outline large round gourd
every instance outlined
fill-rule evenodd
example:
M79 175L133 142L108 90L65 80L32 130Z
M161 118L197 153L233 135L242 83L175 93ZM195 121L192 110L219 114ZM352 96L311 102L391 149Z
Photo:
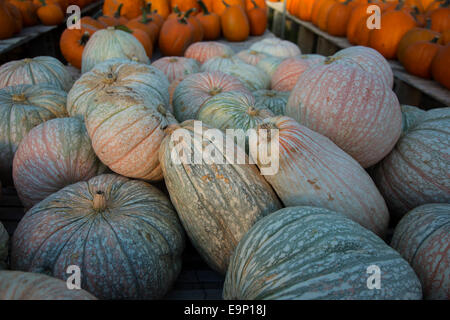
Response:
M313 207L293 207L280 210L258 221L239 243L232 257L225 281L223 295L225 299L262 300L338 300L421 299L422 295L420 282L413 270L399 254L371 232L349 219L328 209ZM378 284L371 279L377 268L380 272L380 288L369 287Z
M170 202L162 192L147 183L111 174L105 174L93 178L86 182L81 182L68 186L46 198L29 210L20 222L12 239L12 267L17 270L49 274L64 281L68 278L67 267L71 265L78 265L82 270L81 287L102 299L159 299L165 295L179 274L181 267L181 254L184 247L184 234L176 214Z
M31 129L41 123L54 118L67 116L66 107L66 100L67 96L66 92L52 87L41 85L18 85L0 89L0 141L2 142L0 146L0 176L3 182L8 181L12 181L12 170L13 158L19 144Z
M12 61L6 63L0 66L0 88L24 84L36 85L34 84L48 85L57 89L68 91L71 87L73 82L70 73L62 63L55 58L47 56L38 56L38 57Z
M260 60L261 60L270 56L264 53L252 50L246 49L248 50L243 50L237 53L236 56L244 62L248 64L256 66Z
M314 63L300 57L295 57L286 59L277 67L271 78L271 86L272 90L289 92L295 87L300 76L314 64Z
M6 230L1 222L0 223L0 270L6 268L7 266L8 249L9 249L8 245L9 241L9 236Z
M200 70L200 65L197 60L183 57L166 57L159 59L152 63L152 66L162 71L167 77L170 83L176 79L180 77L199 72Z
M221 69L220 71L233 76L239 79L249 91L253 91L270 88L270 78L265 72L258 68L252 65L245 63L241 61L237 61L236 63L232 64Z
M8 271L0 271L0 300L97 300L93 295L82 289L68 289L66 282L43 274L17 271Z
M268 77L272 77L277 68L281 63L284 59L278 57L268 56L266 58L260 59L256 66L257 67L265 72L270 76Z
M284 92L272 90L259 90L252 93L255 98L255 107L258 109L268 109L274 113L274 115L284 115L286 107L290 92Z
M233 49L229 46L223 43L218 42L214 41L209 41L205 42L197 42L189 46L185 53L185 57L197 60L201 64L214 57L219 56L223 56L225 55L232 56L234 53Z
M146 104L155 106L162 105L167 109L169 104L169 97L168 93L169 83L166 77L161 71L154 67L147 65L123 59L113 59L97 64L91 71L84 74L75 82L67 97L67 110L71 116L81 115L84 118L87 108L91 105L91 99L96 96L102 93L107 92L127 93L132 92L138 95L144 100Z
M81 181L85 181L105 171L105 166L99 161L92 148L90 139L87 133L83 120L79 118L59 118L47 121L33 128L30 132L22 141L15 155L13 163L13 174L14 184L20 199L25 208L30 208L48 196L68 185Z
M287 58L296 56L301 54L301 51L297 45L289 41L283 40L274 37L272 38L267 38L257 42L253 44L249 49L252 50L264 53L273 56L283 58Z
M241 60L234 56L233 56L227 54L219 56L216 56L207 60L203 63L201 67L201 71L206 72L218 71L222 72L228 67L233 65L238 62L242 62Z
M424 298L434 300L450 300L450 294L450 204L425 204L414 209L405 215L395 229L391 244L410 264L415 271L421 281L423 290Z
M380 79L356 66L329 61L322 65L317 65L301 75L289 98L286 110L286 114L311 129L328 137L342 149L353 157L365 168L369 167L377 163L391 151L400 136L401 130L401 112L398 99L391 89Z
M370 177L357 161L343 151L327 138L299 124L291 118L281 116L267 119L257 129L272 130L266 133L267 139L257 130L259 137L257 146L263 150L271 150L279 155L277 167L273 167L276 171L265 174L262 168L268 165L272 165L270 156L253 154L254 159L258 159L258 165L267 180L272 186L286 207L303 205L320 207L339 212L382 237L386 236L389 220L389 214L384 200Z
M223 92L233 91L248 92L245 86L235 77L219 72L203 72L187 76L175 89L173 97L173 102L174 114L177 120L182 121L190 119L196 119L197 113L203 103L212 97Z
M92 142L92 146L99 159L114 172L132 178L136 178L151 181L157 181L163 178L158 159L158 151L164 136L164 129L170 122L176 122L172 115L163 108L149 105L138 97L132 95L103 93L94 99L92 105L87 111L85 119L86 127Z
M109 28L96 31L91 37L84 48L82 58L82 73L88 72L99 63L111 59L119 58L148 64L150 61L143 46L141 44L131 33L116 29L113 27L107 27Z
M215 130L218 140L213 139L204 132L199 134L199 129L203 131L211 128L193 120L183 122L180 126L172 126L167 129L173 133L165 138L161 146L160 159L166 185L173 203L184 227L193 244L207 263L215 270L221 273L226 272L230 257L236 246L242 237L259 218L279 209L281 205L272 189L260 174L255 165L250 164L244 151L233 144L226 145L220 131ZM213 150L217 159L223 160L223 165L204 156L198 161L184 162L178 151L188 156L200 151L199 146L206 152ZM242 156L244 160L242 164L237 164L231 159L227 158L230 152ZM222 142L225 149L219 143ZM195 125L198 129L194 131Z

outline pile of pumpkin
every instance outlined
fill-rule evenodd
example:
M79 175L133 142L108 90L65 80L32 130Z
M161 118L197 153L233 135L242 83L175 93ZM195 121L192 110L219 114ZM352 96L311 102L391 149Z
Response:
M77 68L81 68L82 55L85 47L90 47L90 39L102 38L112 30L118 30L132 34L145 49L147 57L151 58L157 44L163 56L182 56L189 45L204 40L210 41L218 39L223 35L229 41L245 41L250 35L259 36L265 33L267 22L266 4L264 0L219 0L214 1L196 0L148 1L105 0L103 8L103 15L95 19L91 17L81 17L81 29L66 29L61 36L60 43L61 52L66 60ZM120 43L120 33L115 33L118 37Z
M78 5L81 9L95 0L0 0L0 40L9 38L20 32L23 27L28 27L40 24L47 25L60 25L65 19L66 8L71 5Z
M334 36L346 37L351 44L367 46L376 49L387 59L398 59L409 73L424 78L433 78L447 88L450 88L450 62L449 58L450 28L450 0L292 0L287 2L287 11L305 21L309 21L324 31ZM371 29L367 27L368 18L373 15L373 11L367 11L371 5L377 5L381 10L381 29ZM439 50L448 52L438 55Z
M450 181L450 107L426 111L410 106L401 106L392 90L393 76L389 63L375 50L360 46L345 49L332 56L303 55L295 44L272 37L253 44L249 49L235 54L228 45L214 41L193 43L182 57L164 57L150 64L141 45L133 47L133 36L114 29L96 47L86 48L82 63L82 76L74 82L62 63L48 56L9 62L0 67L0 174L3 185L13 182L26 211L11 239L11 256L7 258L8 236L0 225L0 263L14 271L0 271L0 298L94 299L157 299L166 296L180 272L186 235L211 268L226 275L223 296L230 299L449 299ZM225 134L228 129L256 129L256 144L275 154L258 153ZM67 290L65 282L70 275L69 266L81 267L81 287L87 291ZM381 283L367 281L373 269L380 271ZM211 156L189 161L185 159L200 150ZM199 134L198 130L215 129L214 136ZM129 37L122 47L116 45L117 37ZM272 163L278 161L278 171L265 171ZM389 221L395 230L389 247ZM164 180L167 191L163 192L158 182Z

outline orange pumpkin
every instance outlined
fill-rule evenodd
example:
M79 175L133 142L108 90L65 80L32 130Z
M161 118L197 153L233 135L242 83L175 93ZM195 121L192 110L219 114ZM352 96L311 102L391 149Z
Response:
M230 5L224 1L223 2L226 8L222 15L220 16L221 24L222 29L224 37L229 41L243 41L247 39L250 33L250 27L248 19L246 13L244 9L241 5Z
M153 49L153 40L146 31L143 30L138 28L130 28L132 35L141 43L144 48L147 55L150 59L152 57Z
M159 34L159 28L152 18L149 17L146 9L144 8L141 16L131 20L126 23L125 25L130 28L135 29L140 29L146 32L149 36L153 44L157 42Z
M445 3L441 4L442 5L438 8L432 11L429 16L431 19L431 29L436 31L438 32L442 32L446 31L450 29L450 1L448 0Z
M170 56L183 56L185 52L189 45L193 43L193 33L194 31L192 26L187 20L184 16L183 17L174 19L167 19L164 23L161 29L159 39L159 47L163 55Z
M446 44L450 43L450 29L442 33L440 38L439 40L439 44L444 45L448 45Z
M429 41L439 35L439 33L429 29L429 25L424 28L414 28L408 31L401 39L398 46L397 53L397 58L401 63L403 60L404 54L407 48L412 44L419 41Z
M64 13L61 8L58 4L47 3L46 0L41 0L42 4L42 6L41 7L37 9L37 14L40 21L45 25L58 25L64 22L64 17L65 19Z
M114 16L118 9L120 4L123 4L123 7L121 11L121 15L128 19L133 19L140 15L141 9L145 4L144 0L105 0L103 6L103 14L106 16Z
M83 28L81 29L65 29L60 38L60 49L63 56L71 65L81 70L82 59L82 55L84 48L90 37L95 31L91 31Z
M245 3L245 8L248 12L249 11L254 8L257 7L267 10L267 6L265 0L246 0Z
M20 11L16 6L9 2L7 2L6 5L12 18L13 18L14 32L14 33L18 33L22 30L23 26L23 20L22 15Z
M155 10L163 19L167 19L170 13L170 1L168 0L145 0L146 3L151 3L153 10Z
M188 22L192 25L193 29L193 42L199 42L203 40L204 35L204 31L203 26L197 18L196 16L192 15L195 10L196 9L192 8L186 12L186 18Z
M347 26L346 33L348 41L352 44L356 44L356 39L358 36L358 30L360 26L360 22L362 18L366 19L370 16L367 13L367 8L373 4L367 3L369 4L360 4L354 7L351 13Z
M329 1L330 0L316 0L312 8L311 17L311 22L315 25L317 25L317 23L319 15L320 10L323 4Z
M311 17L313 8L315 1L316 0L299 0L293 2L297 4L292 9L294 13L293 14L300 18L302 20L307 21L311 21Z
M343 3L339 2L334 3L330 9L326 21L326 30L329 34L342 37L346 36L347 26L350 16L354 7L354 3L348 0Z
M224 13L227 7L227 5L230 6L236 6L234 5L241 6L245 11L246 6L245 5L245 1L243 0L227 0L226 3L226 4L221 0L214 0L213 3L213 12L214 12L220 16Z
M372 30L370 33L369 46L377 50L387 59L394 59L396 56L398 45L402 37L410 30L417 26L415 19L409 13L402 9L401 4L396 9L387 11L387 12L381 15L381 28Z
M264 8L259 6L255 1L256 0L250 0L253 6L251 9L248 9L247 13L250 26L250 34L253 36L259 36L265 33L265 31L267 27L267 10Z
M19 9L22 16L23 24L25 27L28 26L32 26L38 24L39 22L36 11L37 10L35 6L32 1L28 0L10 0L9 2L15 6Z
M368 46L371 32L372 30L367 28L367 18L363 16L358 22L355 28L355 34L353 38L354 44L362 46Z
M203 27L204 33L204 40L215 40L219 38L221 33L220 18L216 13L210 12L204 1L200 0L198 2L202 10L196 17Z
M107 27L107 25L99 21L98 21L91 17L87 16L80 18L81 27L87 29L103 29Z
M441 46L437 43L439 38L435 37L430 41L420 41L412 44L406 48L402 62L403 65L408 72L414 75L427 79L431 78L431 65L434 58L439 50Z
M196 0L171 0L171 6L172 10L176 7L178 7L179 10L183 12L187 12L189 10L193 8L195 8L195 12L193 14L200 12L200 7Z
M432 76L435 80L448 89L450 89L450 44L448 44L441 48L434 58L432 64L431 68L432 72Z

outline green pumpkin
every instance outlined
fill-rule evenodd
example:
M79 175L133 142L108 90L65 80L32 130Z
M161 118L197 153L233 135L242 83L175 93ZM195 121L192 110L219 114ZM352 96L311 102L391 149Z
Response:
M230 65L219 70L225 73L233 76L239 79L249 91L254 92L252 91L263 89L270 89L270 77L263 71L257 67L243 62L237 62L237 63Z
M282 58L271 56L267 56L267 57L260 60L256 65L256 67L257 67L265 72L266 72L271 78L274 73L279 65L283 62L284 59Z
M253 92L255 99L255 104L256 108L261 109L268 109L272 111L276 115L284 115L286 107L290 92L286 92L271 90L260 90Z
M223 295L225 299L261 300L348 299L364 300L381 299L421 299L422 295L420 282L413 270L403 258L373 233L338 213L318 207L290 207L278 211L258 221L239 243L231 259L225 281ZM370 286L378 286L376 279L371 277L376 275L376 267L380 272L379 289Z
M7 266L6 261L7 263L8 251L8 245L9 237L7 232L2 223L0 221L0 270L6 268Z

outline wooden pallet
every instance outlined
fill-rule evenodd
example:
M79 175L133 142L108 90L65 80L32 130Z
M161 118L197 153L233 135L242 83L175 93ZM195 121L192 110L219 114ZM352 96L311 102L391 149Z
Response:
M303 53L317 53L327 56L331 55L340 50L352 46L346 38L332 36L316 27L312 23L303 21L285 12L283 3L276 3L267 1L270 13L269 15L273 20L270 24L275 35L297 43ZM412 105L427 109L445 107L450 107L450 91L435 81L420 78L407 73L398 61L388 60L394 74L394 91L399 99L400 103ZM283 28L279 27L283 24Z

